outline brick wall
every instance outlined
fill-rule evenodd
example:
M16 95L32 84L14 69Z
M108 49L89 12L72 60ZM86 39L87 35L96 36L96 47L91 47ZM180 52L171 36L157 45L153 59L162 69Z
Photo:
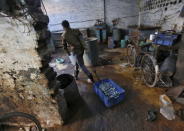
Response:
M103 19L103 0L59 0L55 1L51 0L44 0L44 2L50 18L50 29L53 30L60 30L62 29L60 25L54 26L51 25L54 24L59 23L63 20L69 20L70 22L83 21L90 20L94 20L94 21L89 21L81 23L71 23L71 26L75 28L82 27L89 27L94 25L96 19Z
M72 23L71 26L75 28L88 27L90 27L94 25L96 19L101 19L101 17L103 21L104 15L104 1L102 0L60 0L54 1L48 0L44 0L44 2L50 18L50 29L53 30L58 30L62 29L60 25L54 26L51 25L54 24L59 23L63 20L66 19L72 22L78 21L93 20L95 20L81 23ZM113 23L111 21L116 18L122 18L120 22L120 27L124 28L128 25L132 24L136 24L138 19L137 17L128 17L131 16L138 15L137 3L136 0L131 1L129 0L106 0L106 9L107 17L106 15L107 21L108 25L109 24Z

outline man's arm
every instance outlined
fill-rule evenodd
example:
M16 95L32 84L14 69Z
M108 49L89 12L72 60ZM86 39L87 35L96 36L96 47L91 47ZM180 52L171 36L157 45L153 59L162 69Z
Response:
M79 36L83 36L83 35L79 29L76 29L77 35Z
M64 45L64 50L66 51L69 56L70 54L70 53L67 47L67 43L65 39L63 37L62 41L63 47Z

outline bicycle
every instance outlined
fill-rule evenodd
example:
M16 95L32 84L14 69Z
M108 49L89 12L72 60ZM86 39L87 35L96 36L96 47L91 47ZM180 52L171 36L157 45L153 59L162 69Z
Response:
M167 87L172 87L173 85L172 77L175 75L173 73L172 76L168 76L164 75L160 72L160 67L164 61L168 56L167 56L160 60L160 58L163 56L159 54L159 51L163 53L165 53L170 52L167 54L172 55L176 53L172 53L176 50L171 47L162 46L158 45L154 45L153 43L146 44L142 46L138 45L139 41L131 40L130 41L127 47L127 58L128 62L131 66L132 67L137 68L141 70L142 78L145 84L149 87L154 87L158 86Z

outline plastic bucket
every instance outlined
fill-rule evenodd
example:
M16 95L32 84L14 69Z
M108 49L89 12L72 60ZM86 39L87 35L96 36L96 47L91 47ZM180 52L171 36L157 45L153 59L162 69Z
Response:
M76 65L77 60L76 55L72 54L69 56L69 58L70 60L73 65Z
M153 34L151 34L150 37L150 41L153 41L155 39L155 35Z
M126 40L121 40L121 48L126 48Z
M86 42L86 50L85 50L83 58L84 58L84 62L86 66L94 66L98 65L98 58L99 56L98 51L97 38L95 37L90 37Z

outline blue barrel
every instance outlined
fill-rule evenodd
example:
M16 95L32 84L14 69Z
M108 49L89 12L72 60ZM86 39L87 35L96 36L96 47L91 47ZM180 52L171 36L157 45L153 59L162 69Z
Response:
M126 48L126 40L121 40L121 48Z
M96 29L95 34L96 32L96 37L98 38L98 42L106 42L107 40L107 29L103 28L105 29Z
M96 30L95 33L96 31L96 36L98 40L99 43L101 40L101 30Z
M103 42L106 42L107 40L107 31L108 30L104 29L102 31L102 38Z
M95 37L90 37L86 42L85 49L86 47L84 55L83 59L84 57L84 62L86 66L94 66L98 65L98 58L99 56L98 51L97 38Z

